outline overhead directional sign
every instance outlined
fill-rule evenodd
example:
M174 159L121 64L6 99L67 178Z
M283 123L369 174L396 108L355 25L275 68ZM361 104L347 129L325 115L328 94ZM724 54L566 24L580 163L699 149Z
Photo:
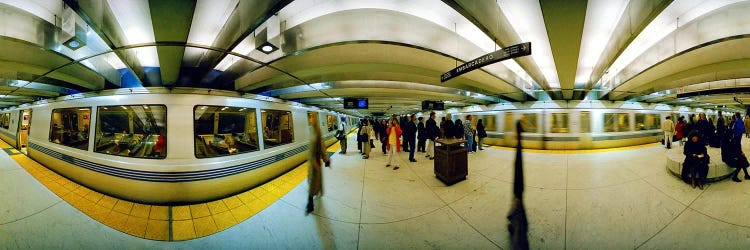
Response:
M503 49L482 56L459 66L448 72L441 75L441 82L447 81L453 78L481 67L504 60L529 55L531 54L531 44L529 42L519 44L510 46Z

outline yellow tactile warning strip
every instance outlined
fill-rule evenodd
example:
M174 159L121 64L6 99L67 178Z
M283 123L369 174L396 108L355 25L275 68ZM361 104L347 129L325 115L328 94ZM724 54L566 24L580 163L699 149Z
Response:
M658 143L652 143L648 144L613 148L601 149L572 150L550 150L532 149L528 149L524 148L523 150L524 152L535 153L558 154L578 154L593 153L612 152L635 149L651 147L660 144ZM509 147L491 146L491 148L502 150L515 151L515 147Z
M307 178L307 161L273 180L245 192L219 200L204 203L181 206L160 206L136 203L119 199L93 191L70 180L50 170L23 154L17 154L9 156L41 183L62 199L80 211L103 224L122 232L138 237L154 240L171 241L189 240L213 234L233 226L251 217L277 201ZM8 144L0 140L0 149L13 149ZM334 143L328 150L336 152L340 147L338 143Z

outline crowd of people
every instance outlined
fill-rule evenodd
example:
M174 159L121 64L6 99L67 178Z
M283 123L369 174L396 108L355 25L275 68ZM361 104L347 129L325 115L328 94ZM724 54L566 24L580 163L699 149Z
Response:
M435 112L431 112L429 117L418 117L414 114L398 116L394 115L386 119L376 120L371 118L361 119L356 133L358 149L364 160L371 157L372 150L375 149L375 141L379 141L381 145L381 150L383 154L388 156L386 167L392 167L395 171L401 167L394 160L393 155L402 151L408 153L410 162L416 162L415 153L424 153L425 159L434 160L435 140L439 138L461 138L466 140L469 153L474 153L478 150L484 150L482 143L487 134L481 118L474 125L472 116L468 114L463 122L459 119L453 120L449 113L438 122ZM346 154L345 125L341 124L336 136L340 139L342 145L339 153ZM398 156L394 159L398 162Z
M694 187L703 188L706 181L710 160L707 147L721 148L722 161L735 170L731 176L733 181L742 182L738 177L740 170L744 171L745 179L750 179L747 168L750 164L742 150L741 143L742 136L750 138L750 117L746 116L744 122L740 113L735 113L729 118L725 118L720 110L715 123L702 112L696 116L679 117L677 123L673 123L669 116L662 124L662 130L664 134L663 142L667 149L671 148L672 141L678 141L680 146L684 145L683 152L685 158L681 175L683 179Z

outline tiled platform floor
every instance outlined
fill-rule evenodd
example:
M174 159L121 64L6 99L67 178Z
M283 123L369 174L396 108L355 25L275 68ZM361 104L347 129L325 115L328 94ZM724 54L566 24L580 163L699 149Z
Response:
M0 246L7 248L220 248L282 249L401 249L405 248L470 249L509 249L506 216L511 202L513 150L491 148L469 156L469 175L466 181L447 187L433 176L432 163L417 153L417 163L408 163L406 152L398 154L400 170L385 167L386 157L376 147L368 160L359 158L354 142L350 140L348 154L333 156L333 168L324 170L324 196L317 200L314 214L305 215L303 210L306 200L307 185L304 181L278 200L248 219L217 233L192 240L169 242L142 239L113 229L85 215L38 182L4 152L0 152ZM529 152L524 155L526 182L525 202L530 225L529 239L534 249L750 249L750 184L750 180L739 183L728 181L709 184L705 190L693 189L668 173L665 167L665 148L659 144L628 149L582 152Z

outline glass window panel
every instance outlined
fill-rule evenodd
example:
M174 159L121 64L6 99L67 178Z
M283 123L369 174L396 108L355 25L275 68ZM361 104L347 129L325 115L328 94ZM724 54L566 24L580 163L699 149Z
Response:
M513 113L511 112L506 112L505 115L505 120L504 131L509 132L515 131L514 126L515 128L515 122L513 118Z
M588 111L582 111L580 114L580 132L583 133L590 133L591 131L591 125L590 112Z
M97 109L97 119L94 152L127 157L161 159L165 158L167 149L166 140L167 133L166 128L166 106L162 105L128 105L124 106L102 106Z
M308 122L312 121L317 124L319 121L318 112L310 111L308 111Z
M251 108L216 106L196 106L194 109L194 128L195 154L197 158L205 158L223 156L235 154L251 152L259 150L259 144L257 136L257 127L256 110Z
M636 114L636 130L643 130L660 129L660 122L661 122L658 115L654 114Z
M263 129L264 143L267 148L272 148L281 145L291 143L294 136L293 132L292 115L290 111L270 110L261 110L261 118Z
M338 121L335 115L327 115L327 119L328 131L333 131L337 129L338 127Z
M551 113L551 121L552 119L551 128L551 133L569 133L568 113Z
M605 121L604 124L604 132L618 132L629 131L629 117L627 113L605 113L604 116Z
M10 123L10 113L6 113L4 114L0 114L0 127L4 128L5 129L9 129Z
M54 143L87 151L89 143L89 129L91 108L87 107L83 107L79 108L54 109L52 113L50 125L51 126L49 140Z
M532 113L525 113L527 114L523 114L521 119L522 121L523 131L525 132L536 133L538 132L537 115L538 114Z

